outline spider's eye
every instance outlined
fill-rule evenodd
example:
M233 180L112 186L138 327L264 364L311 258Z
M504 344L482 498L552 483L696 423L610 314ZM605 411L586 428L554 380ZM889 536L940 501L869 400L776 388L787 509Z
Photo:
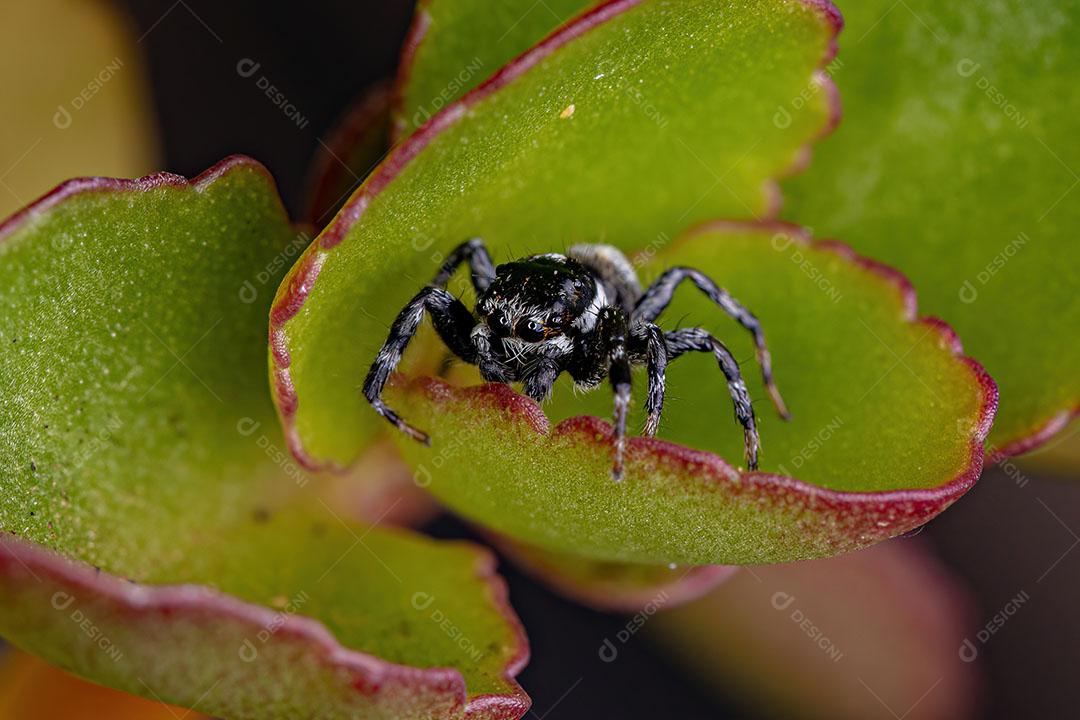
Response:
M497 337L507 337L510 333L511 328L504 313L499 312L493 314L487 318L487 323Z
M527 342L536 342L545 338L545 330L542 324L534 320L523 320L517 324L515 331L518 338Z

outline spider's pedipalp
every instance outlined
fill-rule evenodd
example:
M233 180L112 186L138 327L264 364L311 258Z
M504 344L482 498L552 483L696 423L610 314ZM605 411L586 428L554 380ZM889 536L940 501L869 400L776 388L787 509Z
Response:
M554 384L561 370L557 362L544 358L533 362L522 380L522 388L525 394L538 402L544 402L549 398Z
M755 417L749 394L740 372L738 363L724 344L701 328L687 328L665 333L669 362L689 351L709 352L713 354L726 378L736 417L744 429L744 448L749 470L757 470L760 444Z

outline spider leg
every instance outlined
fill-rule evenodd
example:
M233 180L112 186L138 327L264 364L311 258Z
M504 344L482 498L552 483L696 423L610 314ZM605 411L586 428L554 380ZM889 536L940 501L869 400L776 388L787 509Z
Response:
M464 361L474 363L477 358L475 348L470 338L474 318L466 307L445 289L429 286L419 292L398 315L391 327L389 335L371 367L364 383L363 394L377 412L404 433L425 444L431 444L428 435L408 424L382 400L382 393L389 378L399 363L408 344L417 331L426 311L431 315L434 326L448 348Z
M644 346L648 384L646 404L647 419L643 434L649 437L656 436L665 398L666 370L668 355L664 332L655 324L649 323L641 326L640 331L633 334L632 341L635 346Z
M478 294L486 290L496 275L495 267L482 239L477 237L458 245L446 258L438 273L432 281L430 285L441 288L445 288L450 278L461 264L468 262L471 272L471 278L474 288Z
M627 314L620 308L609 306L601 310L597 327L603 346L607 349L605 354L608 365L608 375L614 395L613 423L615 448L612 471L612 477L616 482L621 481L623 475L626 438L627 416L630 402L632 377L628 347L629 335Z
M687 278L717 305L752 334L765 386L778 413L785 419L789 419L790 415L773 379L771 360L762 329L757 318L729 294L702 272L688 267L674 267L663 273L642 295L634 310L633 321L652 322L670 305L676 287Z
M746 386L741 376L738 364L727 348L718 340L701 328L687 328L665 334L669 362L689 351L712 352L727 380L728 387L734 406L736 417L743 427L745 454L749 470L757 470L760 445L754 413Z

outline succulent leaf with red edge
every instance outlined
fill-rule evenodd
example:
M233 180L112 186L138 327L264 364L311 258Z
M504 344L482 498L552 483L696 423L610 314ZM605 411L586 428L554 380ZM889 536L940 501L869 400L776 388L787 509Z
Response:
M988 440L988 462L1028 451L1060 432L1080 409L1080 304L1075 301L1080 269L1075 230L1080 224L1080 203L1075 189L1080 180L1080 96L1074 91L1080 54L1075 38L1080 26L1080 2L1021 4L912 2L895 14L889 0L845 4L855 42L848 44L835 76L846 97L844 128L822 145L811 171L785 185L786 215L827 234L848 238L857 250L901 269L917 286L925 309L950 321L1002 387L1002 409Z
M439 543L402 532L344 523L313 491L316 487L288 458L265 383L265 338L274 271L309 240L291 229L266 170L251 160L235 156L191 182L166 173L132 181L94 178L69 182L0 226L0 464L5 486L0 509L0 631L6 639L62 668L111 687L233 718L287 717L320 708L324 716L518 717L529 705L513 677L527 659L527 646L488 553L464 543ZM473 643L471 653L447 634L433 614L436 610Z
M383 423L355 389L385 336L386 325L457 242L475 234L518 255L596 239L644 253L638 265L655 274L647 259L684 225L711 214L754 215L770 211L770 179L806 156L805 144L833 124L835 104L819 69L830 59L840 21L830 6L795 1L770 4L687 3L674 18L662 2L610 2L568 23L437 116L396 148L319 237L282 285L272 313L274 384L293 452L309 467L345 467ZM594 418L571 419L548 434L549 421L536 405L499 385L463 391L425 380L390 395L414 423L432 432L435 445L430 451L405 439L401 446L414 464L432 476L432 491L457 511L521 542L607 561L698 564L766 562L839 553L876 542L927 521L970 487L981 468L981 446L997 401L992 381L961 354L954 335L940 323L917 319L911 289L901 277L832 243L811 244L793 227L737 224L711 227L661 253L664 262L696 265L728 286L762 319L796 420L789 427L764 419L765 473L742 474L719 457L739 458L738 435L711 419L727 416L724 385L716 369L698 371L693 411L670 406L662 435L711 452L692 451L663 441L633 441L627 483L611 484L607 426ZM846 434L809 459L799 453L841 412ZM746 337L698 305L697 316L745 357ZM775 108L809 86L817 88L788 125L773 124ZM608 404L601 398L584 406L558 390L549 414L557 418ZM626 101L627 87L644 87L657 115ZM702 89L698 76L741 79ZM632 57L610 60L627 41L641 50ZM708 162L732 165L729 178L712 172ZM802 480L782 476L794 463Z

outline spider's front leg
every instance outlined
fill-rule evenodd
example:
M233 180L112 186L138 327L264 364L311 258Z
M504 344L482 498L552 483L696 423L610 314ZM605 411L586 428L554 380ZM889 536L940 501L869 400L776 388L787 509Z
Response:
M668 359L672 360L689 351L712 352L727 380L729 392L733 402L736 417L744 429L744 447L747 465L750 470L757 470L760 445L754 412L748 392L737 362L723 343L701 328L687 328L681 330L665 333Z
M645 406L647 417L643 433L646 437L654 437L657 431L665 399L666 385L666 369L668 358L666 339L663 332L656 324L644 323L635 327L632 332L631 342L636 352L640 352L645 357L648 380L647 396Z
M623 478L627 419L631 395L631 364L628 351L629 331L627 314L620 308L609 306L600 310L596 331L599 335L601 346L605 349L604 358L608 364L608 376L614 395L613 425L615 446L612 473L612 478L617 482Z
M389 378L398 365L407 346L417 331L426 311L431 315L433 324L443 341L452 352L466 362L475 363L477 358L474 345L470 338L474 318L467 308L448 291L438 287L428 286L419 292L398 315L391 327L389 335L371 367L364 383L363 394L377 412L404 433L425 444L431 444L428 435L408 424L382 400L382 393Z
M434 287L445 288L451 277L460 265L467 262L470 268L470 277L474 288L478 294L486 290L496 276L495 267L482 239L475 237L454 248L446 258L431 283Z

